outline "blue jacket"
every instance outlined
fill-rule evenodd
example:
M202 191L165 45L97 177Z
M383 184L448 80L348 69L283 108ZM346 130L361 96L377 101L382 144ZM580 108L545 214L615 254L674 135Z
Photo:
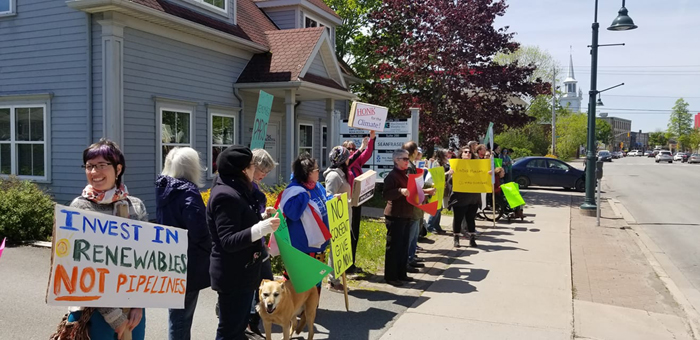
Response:
M319 208L325 227L328 228L328 217L326 205L326 201L333 196L326 196L326 192L323 186L317 181L316 186L313 190L305 190L310 193L311 198L306 194L301 194L291 198L287 201L283 208L290 235L292 246L297 249L305 253L320 252L324 252L329 242L324 243L320 248L315 248L308 246L308 240L303 230L303 226L300 220L303 212L308 208L308 204L310 199L314 201ZM304 187L294 179L293 179L286 188L295 186Z
M189 181L160 175L155 182L156 200L156 217L159 224L185 229L188 231L187 292L200 290L210 286L209 270L212 241L207 227L206 210L202 197L196 185Z

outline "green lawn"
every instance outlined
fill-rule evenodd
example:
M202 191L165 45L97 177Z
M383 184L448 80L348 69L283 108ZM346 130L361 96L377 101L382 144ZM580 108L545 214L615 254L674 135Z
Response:
M386 242L386 227L383 220L368 218L363 218L361 222L360 233L360 237L356 254L356 265L365 271L372 274L376 274L378 270L383 270L384 265Z

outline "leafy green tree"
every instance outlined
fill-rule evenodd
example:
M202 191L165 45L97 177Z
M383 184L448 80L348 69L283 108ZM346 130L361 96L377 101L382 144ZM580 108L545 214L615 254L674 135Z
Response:
M688 110L688 104L683 98L679 98L675 103L672 109L672 112L669 119L668 128L668 132L674 136L681 137L689 134L693 131L692 125L693 121L691 113Z
M700 147L700 130L696 128L690 133L689 138L689 142L688 146L690 150L694 152L698 150Z
M573 114L558 118L556 123L557 135L560 136L557 140L557 153L560 158L567 159L575 157L580 146L586 144L587 126L587 116L584 114Z
M649 134L649 146L651 147L660 146L664 146L668 144L668 137L667 137L665 132L660 131L656 131Z
M607 145L613 142L613 132L611 124L606 121L596 118L596 137L597 141L601 142Z
M551 143L551 133L546 125L539 124L535 122L531 122L522 127L516 128L509 128L505 131L496 135L493 140L503 148L516 149L519 151L519 156L542 156L547 154Z
M552 56L548 51L541 49L537 46L525 45L510 53L499 53L494 56L494 62L500 65L529 66L534 66L535 70L529 78L529 81L534 82L538 79L544 82L551 82L553 78L553 69L560 69L560 65Z
M357 56L357 44L361 45L365 43L364 35L361 31L366 25L368 14L381 5L381 0L324 0L324 2L338 14L342 18L343 22L340 26L336 27L336 53L337 57L353 64Z

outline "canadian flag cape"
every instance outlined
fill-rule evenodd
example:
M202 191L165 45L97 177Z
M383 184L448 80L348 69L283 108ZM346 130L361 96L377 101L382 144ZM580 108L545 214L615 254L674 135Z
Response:
M309 209L305 209L301 216L300 220L303 227L302 231L305 235L308 241L308 246L314 248L320 248L327 240L331 239L331 235L322 218L319 207L313 200L309 200L308 205ZM306 194L306 189L299 186L293 186L285 189L278 197L275 208L281 210L284 215L284 207L288 200L293 197L300 194ZM279 250L274 235L272 233L269 245L271 255L279 255Z

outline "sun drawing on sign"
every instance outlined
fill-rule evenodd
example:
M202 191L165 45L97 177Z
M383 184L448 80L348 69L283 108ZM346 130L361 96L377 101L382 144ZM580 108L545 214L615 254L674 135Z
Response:
M64 257L68 255L70 252L70 243L67 239L63 238L56 242L56 245L55 249L56 255L60 257Z

